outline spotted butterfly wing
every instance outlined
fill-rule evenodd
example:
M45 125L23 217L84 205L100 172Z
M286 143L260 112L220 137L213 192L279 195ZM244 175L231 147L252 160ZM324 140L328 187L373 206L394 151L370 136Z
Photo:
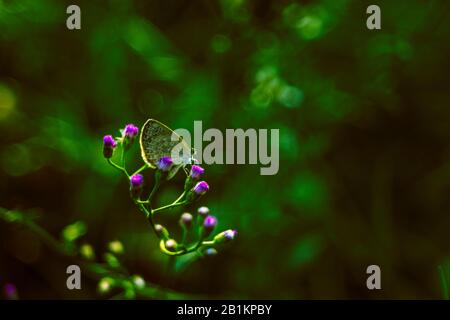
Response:
M144 161L152 168L156 168L158 160L163 157L168 156L174 158L172 151L174 147L181 143L184 150L190 150L189 146L185 142L182 137L177 134L167 126L158 121L153 119L149 119L145 123L141 131L140 140L141 154ZM169 172L167 179L172 178L180 168L190 163L190 159L183 159L181 154L174 159L174 163L180 163L173 166Z

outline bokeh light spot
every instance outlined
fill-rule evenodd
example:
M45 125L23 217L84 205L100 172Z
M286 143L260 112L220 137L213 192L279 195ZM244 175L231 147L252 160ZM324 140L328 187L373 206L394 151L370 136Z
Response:
M16 106L16 97L13 91L8 87L4 85L0 84L0 121L2 121L6 119L11 115L14 110Z
M310 40L317 38L322 32L323 27L323 23L322 19L318 16L312 15L308 15L303 17L297 22L296 27L297 30L299 34L303 39Z
M231 47L232 44L230 38L225 35L224 35L219 34L214 36L211 42L211 46L214 52L219 53L224 53L228 51Z

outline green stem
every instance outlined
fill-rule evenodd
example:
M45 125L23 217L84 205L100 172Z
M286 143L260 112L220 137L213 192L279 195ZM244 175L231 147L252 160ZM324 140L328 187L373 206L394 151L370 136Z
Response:
M154 222L152 216L151 212L141 203L138 203L138 206L141 211L146 215L146 217L150 224L155 234L158 238L159 240L158 232L156 231Z
M124 172L127 172L127 170L125 166L125 149L122 145L122 151L120 155L120 163L122 164L122 168L126 171ZM128 173L127 174L128 176Z
M186 192L185 190L173 203L177 203L179 201L185 196Z
M150 193L147 200L147 203L150 203L152 200L161 183L161 175L160 171L156 171L155 174L155 182L151 192Z
M449 296L448 285L446 278L445 272L441 265L439 265L438 268L440 276L441 283L443 294L443 299L445 300L449 300Z
M60 254L64 256L68 256L70 257L75 256L74 252L73 251L68 249L59 242L44 229L38 225L31 221L25 220L24 219L23 224L35 234L48 246Z
M169 209L174 207L181 206L187 203L187 201L183 201L178 203L174 203L155 209L153 209L152 212L153 215L157 213L158 212Z
M144 165L136 171L132 174L134 175L140 173L150 167L146 164Z
M182 240L181 242L184 246L186 243L187 235L188 231L187 233L187 229L183 224L182 229Z
M127 176L129 176L129 175L126 169L125 160L125 150L124 146L122 146L121 159L122 168L123 168L125 173L126 173Z
M124 167L122 167L113 162L111 159L107 159L107 161L110 165L119 170L123 172L128 178L129 179L130 177Z
M189 201L185 200L180 202L179 201L185 196L186 192L185 190L175 201L168 205L158 208L152 210L152 214L154 214L160 211L161 211L174 207L186 204ZM151 198L149 196L149 200L147 202L148 204L151 200ZM152 192L153 194L153 191Z
M160 248L162 252L170 256L177 256L182 255L196 251L199 248L203 245L204 246L212 246L216 243L213 241L206 241L200 242L190 248L176 251L170 251L166 249L165 245L164 240L161 240L160 243Z

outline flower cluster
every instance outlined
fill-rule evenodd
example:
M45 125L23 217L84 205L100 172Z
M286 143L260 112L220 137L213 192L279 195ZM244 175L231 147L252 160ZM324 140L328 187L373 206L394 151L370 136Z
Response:
M170 156L162 156L155 165L154 182L148 196L144 196L144 188L147 180L144 176L144 171L150 168L149 164L145 164L133 174L129 174L125 164L125 154L130 148L138 135L139 129L134 124L129 124L121 131L121 137L115 139L110 135L105 136L103 140L103 154L109 164L124 173L129 181L130 195L134 202L147 218L160 242L160 248L163 253L173 256L183 255L192 252L200 252L208 256L217 254L216 245L233 240L237 234L236 230L225 230L212 237L212 235L218 224L217 218L210 214L210 210L204 206L198 208L194 215L188 212L181 214L179 224L182 230L182 238L178 241L173 238L168 230L161 224L155 224L155 215L175 207L190 206L209 191L209 184L201 179L205 172L204 168L198 165L190 165L190 170L186 171L186 177L182 193L176 200L169 204L157 208L153 207L155 194L166 180L161 178L168 175L174 167L174 162ZM112 160L115 150L119 146L121 146L121 164L116 163Z

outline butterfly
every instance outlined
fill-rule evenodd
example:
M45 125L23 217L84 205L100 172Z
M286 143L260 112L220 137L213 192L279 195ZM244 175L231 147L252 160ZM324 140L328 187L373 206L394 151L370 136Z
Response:
M197 162L193 156L195 154L195 150L190 148L190 147L182 137L162 123L154 119L148 119L143 126L141 131L140 138L141 155L145 163L153 169L157 167L157 164L160 158L167 156L171 156L174 163L168 174L167 179L173 178L180 168L184 168L187 175L185 166ZM177 148L175 152L173 152L174 148Z

